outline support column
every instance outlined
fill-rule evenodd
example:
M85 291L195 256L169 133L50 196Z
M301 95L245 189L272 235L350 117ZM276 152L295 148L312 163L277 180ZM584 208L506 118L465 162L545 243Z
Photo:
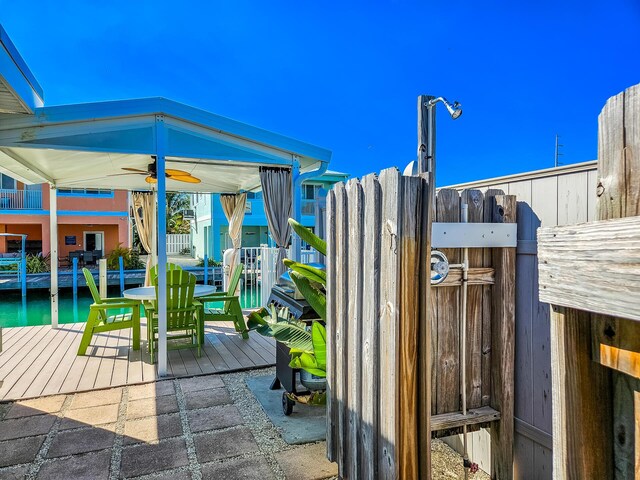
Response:
M166 194L165 155L166 135L163 116L159 114L156 118L156 144L157 166L157 230L157 241L153 244L157 246L158 284L158 376L167 376L167 295L166 272L167 259L166 248Z
M214 215L215 209L214 205L215 203L216 195L212 193L209 200L210 202L210 219L209 240L208 238L209 243L208 248L209 246L209 257L215 260L218 260L216 253L216 242L218 245L218 251L219 249L219 231L217 235L217 243L216 241L214 233ZM205 247L205 252L207 250Z
M299 181L300 173L300 168L299 163L297 160L293 162L292 171L292 207L293 217L297 222L301 222L301 182ZM298 235L292 232L292 260L299 262L301 261L301 240Z
M58 328L58 236L57 213L57 190L55 185L50 185L49 189L50 211L50 260L51 264L50 277L51 316L51 324L52 328Z

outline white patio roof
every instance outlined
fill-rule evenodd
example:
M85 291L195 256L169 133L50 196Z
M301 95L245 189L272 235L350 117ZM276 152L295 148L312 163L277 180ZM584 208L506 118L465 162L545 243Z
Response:
M33 115L0 114L0 171L26 183L49 182L59 187L108 188L135 190L151 190L143 175L125 174L123 167L146 169L153 155L164 154L167 168L184 170L201 179L200 184L188 184L167 179L167 190L192 192L231 193L259 188L260 183L258 171L259 166L283 167L299 165L301 172L309 171L329 162L331 151L163 98L142 99L35 108Z

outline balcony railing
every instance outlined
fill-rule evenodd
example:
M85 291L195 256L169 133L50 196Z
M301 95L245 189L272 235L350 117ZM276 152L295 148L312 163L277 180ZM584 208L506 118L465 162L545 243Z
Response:
M316 201L315 200L311 200L303 199L301 203L301 211L302 215L315 215L315 205Z
M4 189L0 189L0 210L11 210L15 209L19 210L32 209L42 209L42 194L41 190L32 190Z

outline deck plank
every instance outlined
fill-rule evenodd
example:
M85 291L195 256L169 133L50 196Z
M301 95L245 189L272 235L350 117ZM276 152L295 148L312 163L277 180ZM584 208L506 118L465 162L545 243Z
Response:
M74 341L77 337L73 324L62 326L61 330L66 330L63 340L59 344L46 363L35 376L30 384L20 396L25 397L32 397L41 395L46 386L49 382L62 361L69 350L72 350L75 354Z
M55 394L61 391L61 389L77 357L77 352L84 329L85 323L79 323L77 324L72 324L74 332L76 333L75 338L72 338L72 342L65 354L60 360L54 371L50 376L40 395L44 395Z
M0 393L0 399L7 400L127 385L153 381L157 379L156 365L151 363L146 340L146 325L142 325L140 351L131 350L131 330L122 330L102 333L94 336L85 356L76 356L85 323L63 324L60 329L53 329L49 326L15 327L5 343L5 349L0 355L0 379L4 380ZM170 374L175 377L217 373L246 368L258 368L275 365L275 344L273 340L255 334L248 340L243 340L237 335L231 321L205 325L205 343L201 357L197 358L196 349L173 350L169 352Z
M33 363L38 361L40 357L44 358L50 356L49 345L54 339L59 331L50 329L41 336L39 332L25 344L24 350L22 350L12 357L11 361L7 362L0 370L0 377L3 381L3 385L0 388L0 398L5 398L9 392L13 390L17 383L30 368ZM29 378L24 380L29 383ZM27 353L22 356L22 352Z

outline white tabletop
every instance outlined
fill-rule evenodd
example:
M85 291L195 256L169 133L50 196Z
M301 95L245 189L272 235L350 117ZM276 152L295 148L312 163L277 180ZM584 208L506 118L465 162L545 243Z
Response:
M151 286L147 287L142 287L132 288L124 290L123 295L126 298L140 300L155 300L155 287ZM200 297L210 295L216 291L216 287L209 285L195 285L194 297Z

